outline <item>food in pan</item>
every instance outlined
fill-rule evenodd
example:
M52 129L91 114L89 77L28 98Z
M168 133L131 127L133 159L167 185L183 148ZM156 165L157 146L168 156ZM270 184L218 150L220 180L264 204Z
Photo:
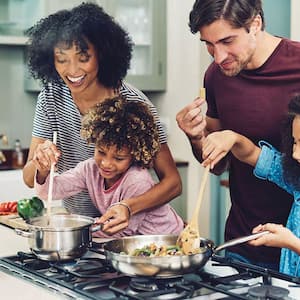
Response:
M147 257L168 256L172 256L185 255L182 250L178 245L163 245L159 246L155 243L151 243L151 244L145 246L141 248L137 248L133 250L133 251L129 253L125 253L123 252L122 254L133 256L143 257ZM194 249L193 254L201 253L201 248L196 248L198 249Z

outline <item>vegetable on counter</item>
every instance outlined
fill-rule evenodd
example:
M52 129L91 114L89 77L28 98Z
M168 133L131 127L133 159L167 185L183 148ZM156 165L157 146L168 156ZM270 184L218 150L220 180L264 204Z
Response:
M18 213L23 219L27 220L31 218L37 217L43 215L44 209L44 204L42 200L35 196L34 197L27 199L23 199L18 201L17 205L17 209Z
M7 202L4 202L0 203L0 215L6 215L10 214L17 213L17 201L11 201Z

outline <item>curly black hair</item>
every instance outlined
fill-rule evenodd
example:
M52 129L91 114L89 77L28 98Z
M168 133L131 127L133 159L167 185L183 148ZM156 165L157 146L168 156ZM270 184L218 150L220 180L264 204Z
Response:
M300 188L300 164L296 162L292 155L293 155L293 149L294 141L292 129L293 125L293 122L296 117L300 117L300 94L296 94L291 100L288 106L288 113L283 123L282 136L283 168L284 175L287 182L292 185L296 188Z
M129 101L119 96L111 99L107 99L93 107L82 119L82 126L81 133L82 137L86 139L88 143L92 143L98 146L116 146L119 151L124 147L128 148L133 158L133 164L141 167L148 168L153 165L153 161L160 148L158 132L153 116L150 111L148 106L144 103L137 101Z
M54 61L54 48L59 44L65 44L70 47L75 43L84 54L87 50L89 41L95 47L99 63L99 68L98 79L105 87L117 89L126 75L130 65L133 44L127 32L110 16L98 5L91 3L83 3L69 10L61 10L42 19L24 33L29 36L29 44L27 48L28 63L29 71L34 78L39 80L44 84L51 82L62 82L60 77L55 68Z

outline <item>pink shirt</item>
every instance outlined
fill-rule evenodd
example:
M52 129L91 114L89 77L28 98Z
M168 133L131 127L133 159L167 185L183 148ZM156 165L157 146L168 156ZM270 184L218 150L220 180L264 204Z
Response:
M105 189L104 180L100 174L97 166L93 158L91 158L82 162L78 163L76 167L54 177L53 184L53 200L61 199L69 197L87 189L90 196L94 204L103 215L109 206L114 203L143 194L153 186L154 182L151 176L147 170L133 166L109 189ZM124 231L116 233L113 237L118 237L142 234L178 234L183 228L183 221L168 203L159 207L138 213L134 215L130 218L128 227ZM47 200L49 181L49 176L42 186L35 181L35 186L38 197L44 200ZM106 237L108 236L99 230L94 235L100 237Z

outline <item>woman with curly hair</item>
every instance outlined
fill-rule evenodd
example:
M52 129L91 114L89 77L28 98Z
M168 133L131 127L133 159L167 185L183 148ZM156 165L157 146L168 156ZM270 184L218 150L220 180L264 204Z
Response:
M147 106L140 102L128 101L119 96L112 99L106 99L89 111L82 121L82 137L90 144L95 144L94 157L78 163L76 167L54 177L53 186L53 199L60 199L75 195L83 190L87 189L93 203L103 215L109 207L122 206L131 216L131 209L124 200L140 195L152 187L154 182L147 168L151 167L154 159L160 148L158 133L154 120ZM117 237L139 234L178 234L183 228L183 221L169 204L164 205L135 214L130 218L128 227L113 235ZM46 200L48 195L50 169L41 168L37 160L32 159L37 169L35 180L35 188L39 197ZM108 236L102 232L96 232L95 236Z
M130 65L132 43L127 33L108 15L98 5L90 3L84 3L69 10L61 10L41 20L26 32L29 37L28 56L29 69L32 76L43 83L43 87L38 97L33 127L32 138L28 159L23 171L24 183L33 188L36 165L33 160L37 161L40 167L48 168L51 163L55 161L59 174L72 168L79 162L93 156L94 146L89 144L80 137L81 117L91 108L105 99L121 95L124 99L139 101L147 104L153 115L158 128L161 147L153 163L154 168L160 182L142 195L124 200L134 214L166 203L181 193L181 180L168 146L165 133L161 125L156 109L144 94L127 83L123 81ZM87 191L82 192L63 201L65 208L70 212L95 217L100 215L99 210L93 206ZM107 223L102 229L111 234L126 227L130 217L127 210L123 205L111 207L102 217L100 221L114 220ZM58 131L58 140L56 146L51 142L53 131Z
M288 113L283 125L282 136L282 146L283 152L281 153L268 143L264 141L259 141L259 147L255 145L247 138L230 130L215 132L207 136L203 143L203 166L210 164L212 167L230 151L237 158L241 161L255 167L254 174L258 178L272 182L288 192L295 198L285 228L280 224L260 224L253 228L253 232L268 230L270 233L248 243L254 246L260 246L262 245L282 248L280 262L280 272L299 277L300 275L300 207L299 203L300 199L300 95L296 95L291 100L288 106Z

